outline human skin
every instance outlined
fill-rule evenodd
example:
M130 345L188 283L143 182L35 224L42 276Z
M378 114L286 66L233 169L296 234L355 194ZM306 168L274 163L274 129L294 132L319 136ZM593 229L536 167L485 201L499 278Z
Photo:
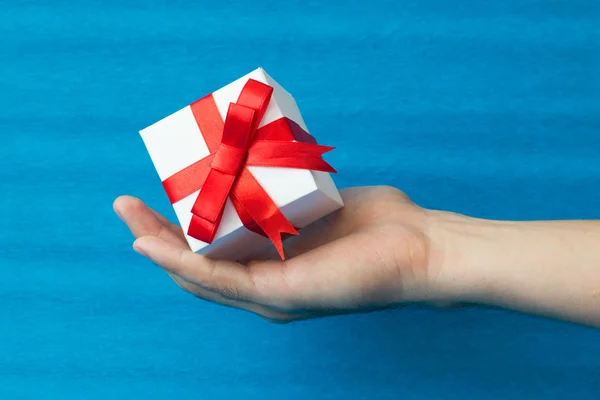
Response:
M180 228L149 208L139 199L123 195L114 202L114 209L135 236L134 249L164 269L181 288L205 300L253 312L273 322L283 323L297 320L396 307L406 303L474 303L503 307L600 327L600 221L541 221L519 222L483 220L443 211L425 209L415 204L401 191L390 187L356 187L341 191L345 207L301 231L300 235L285 241L287 259L282 261L271 247L251 261L242 263L211 259L191 252Z

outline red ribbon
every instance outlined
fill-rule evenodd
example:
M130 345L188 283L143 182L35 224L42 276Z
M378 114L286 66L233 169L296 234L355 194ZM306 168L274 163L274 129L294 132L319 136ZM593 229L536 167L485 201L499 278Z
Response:
M317 145L315 139L289 118L280 118L258 129L271 98L273 87L250 78L244 87L236 103L231 102L224 123L211 94L190 105L193 114L211 154L163 181L163 185L172 205L200 189L200 192L192 209L192 218L187 234L206 243L212 243L221 219L227 198L230 198L245 228L270 238L283 260L284 256L281 234L299 234L249 171L247 166L265 166L304 169L328 172L336 171L321 158L323 154L334 148Z

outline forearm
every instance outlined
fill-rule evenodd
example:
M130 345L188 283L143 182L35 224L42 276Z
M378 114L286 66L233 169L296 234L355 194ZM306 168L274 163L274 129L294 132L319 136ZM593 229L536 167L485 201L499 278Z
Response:
M501 222L475 219L444 213L436 213L435 229L442 233L437 236L442 275L440 281L445 282L444 290L454 294L459 299L520 310L600 326L600 221Z

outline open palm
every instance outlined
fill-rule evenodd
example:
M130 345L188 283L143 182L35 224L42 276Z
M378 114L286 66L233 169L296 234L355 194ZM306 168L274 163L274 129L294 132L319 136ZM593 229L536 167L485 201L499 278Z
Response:
M299 235L285 241L287 261L280 261L274 249L268 249L256 259L246 263L210 259L190 251L180 227L171 223L137 199L124 195L115 201L114 208L136 238L134 249L165 269L181 288L203 299L251 311L275 322L284 322L327 315L391 307L404 301L428 300L432 271L429 267L430 241L427 232L428 212L414 204L400 191L387 187L361 187L343 190L344 208L302 230Z

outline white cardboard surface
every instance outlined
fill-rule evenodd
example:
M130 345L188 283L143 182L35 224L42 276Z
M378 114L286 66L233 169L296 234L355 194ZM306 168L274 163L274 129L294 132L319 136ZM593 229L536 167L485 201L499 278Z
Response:
M302 228L343 206L343 202L329 173L289 168L247 167L253 175L292 224L297 227ZM173 114L142 130L140 134L159 176L162 181L210 154L189 105ZM185 235L190 247L194 251L215 258L244 259L270 243L269 240L244 228L229 199L215 238L211 245ZM293 97L260 68L212 93L213 97L222 116L224 119L230 102L235 102L247 80L251 78L274 87L273 95L260 126L265 125L281 117L287 117L308 131ZM192 217L191 210L199 191L172 205L180 224L186 234Z

